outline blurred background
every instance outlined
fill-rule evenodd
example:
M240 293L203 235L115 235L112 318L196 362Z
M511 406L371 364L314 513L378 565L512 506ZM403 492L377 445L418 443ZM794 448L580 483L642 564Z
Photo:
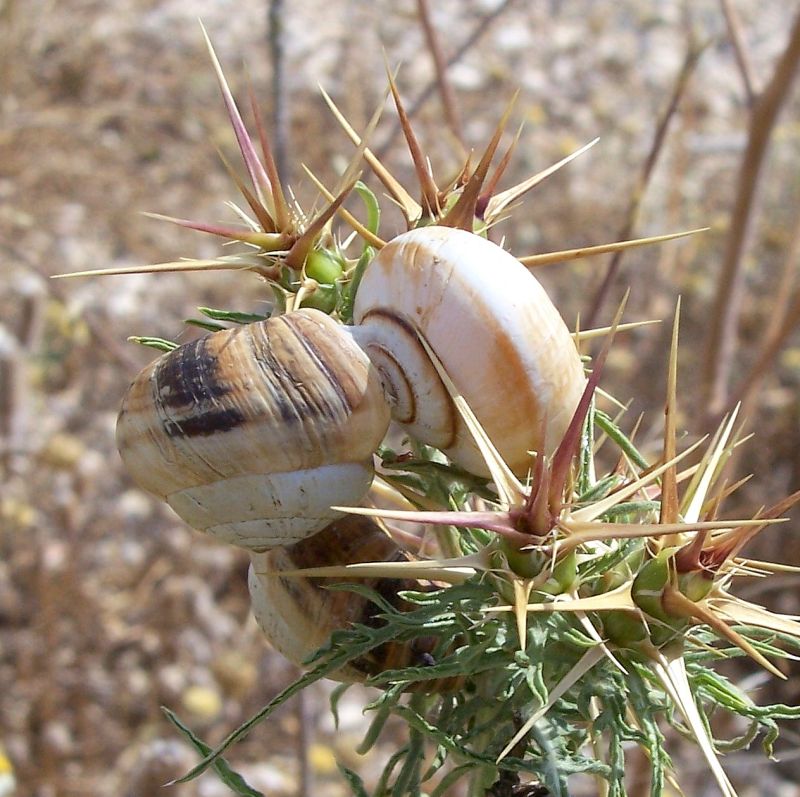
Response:
M195 761L159 711L166 704L212 742L254 712L296 676L296 670L268 649L248 615L245 555L202 538L130 485L119 464L112 434L119 400L132 377L155 353L125 341L136 333L188 340L182 321L200 304L246 311L262 310L269 294L254 276L242 273L144 275L51 282L54 273L219 255L217 240L143 217L141 210L210 221L233 219L223 203L236 194L214 147L235 159L235 146L196 19L205 23L236 95L245 99L247 75L263 103L286 181L306 208L317 198L299 165L303 162L331 186L354 150L319 96L321 84L357 129L363 129L386 89L384 52L441 183L457 172L465 151L485 145L514 91L520 90L504 144L524 125L502 189L551 164L599 135L600 143L538 187L493 235L519 256L707 226L711 230L677 242L537 270L569 325L607 324L626 287L632 288L626 319L671 319L677 295L683 296L678 418L689 439L705 432L739 400L755 438L740 450L730 475L755 474L728 504L728 512L753 511L800 487L800 95L794 79L800 54L797 4L780 0L619 0L611 4L582 0L294 0L116 0L0 0L0 793L52 797L103 794L149 796ZM272 795L345 795L336 759L370 777L392 746L392 729L375 754L362 760L353 751L367 723L360 713L366 692L347 692L337 734L327 713L328 686L319 685L236 748L230 759L257 787ZM603 387L630 405L625 429L645 413L638 440L646 452L658 450L670 323L620 335L603 379ZM728 756L726 767L743 794L799 795L798 733L788 727L779 765L765 766L759 750ZM372 141L394 173L410 188L416 184L393 110L388 107ZM790 613L798 611L797 581L779 577L742 585L737 593ZM750 554L800 563L800 516L766 535ZM776 686L746 666L739 674L756 699L798 703L798 673ZM679 745L675 760L687 795L716 794L695 751ZM164 792L179 797L225 795L228 790L208 777ZM401 231L401 217L384 214L384 238ZM632 765L632 795L644 793Z

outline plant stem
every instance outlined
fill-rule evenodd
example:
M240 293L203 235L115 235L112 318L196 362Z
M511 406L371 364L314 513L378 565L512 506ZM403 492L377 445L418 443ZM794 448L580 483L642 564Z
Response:
M286 185L292 179L289 170L289 154L288 150L289 130L288 105L286 91L284 32L285 32L285 11L284 0L270 0L268 10L268 32L269 48L272 71L273 137L276 167L282 183Z
M465 149L461 122L452 86L447 75L447 66L441 46L440 40L431 18L428 0L417 0L418 13L424 31L427 44L434 62L436 77L436 82L441 99L446 122L450 130L463 149Z
M706 409L707 421L716 416L726 406L737 338L737 331L744 291L743 257L751 236L759 186L766 154L777 117L787 98L800 61L800 12L794 21L787 45L775 68L772 78L753 104L750 115L747 144L738 173L735 204L732 211L719 281L719 288L712 316L712 326L707 350L706 367Z
M638 221L639 211L654 169L664 145L669 126L703 50L691 41L669 101L657 124L650 149L642 167L630 199L623 223L617 233L617 240L626 240L632 237ZM601 284L595 293L586 318L586 327L591 328L597 324L597 319L619 270L625 250L618 250L612 257Z
M446 67L450 67L459 61L475 44L486 32L492 23L504 13L516 0L505 0L498 7L481 18L464 41L451 55L446 62ZM438 86L435 78L426 85L415 101L405 110L410 120L431 96ZM383 143L373 150L378 160L384 160L392 148L395 139L402 129L398 120L390 130Z
M720 0L721 7L725 18L731 43L733 47L735 59L741 75L747 106L751 108L756 99L755 80L752 65L743 34L741 21L736 8L730 0Z

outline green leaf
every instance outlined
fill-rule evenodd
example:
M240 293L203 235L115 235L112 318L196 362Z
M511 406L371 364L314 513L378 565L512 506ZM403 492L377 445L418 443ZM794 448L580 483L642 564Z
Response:
M268 718L281 706L301 690L342 667L349 661L362 655L369 650L385 642L389 637L385 628L381 634L376 633L373 639L362 640L360 645L351 647L347 652L338 651L337 655L330 655L310 671L300 677L287 687L257 713L233 731L215 748L207 753L201 762L173 783L182 783L195 779L210 766L230 747L247 736L255 727Z
M421 789L421 765L424 758L424 735L418 731L412 728L407 754L391 792L392 797L405 797L409 795L413 797L419 797ZM412 702L418 704L418 699Z
M197 308L202 314L214 320L239 324L244 325L267 320L269 316L260 314L216 309L201 306Z
M342 764L338 764L338 769L349 785L354 797L369 797L362 779L353 771Z
M129 336L127 341L165 352L170 352L180 347L180 344L159 337L141 336Z
M225 325L211 321L207 321L202 319L196 319L190 318L183 321L188 326L193 326L212 332L224 331L227 327Z
M645 459L634 445L606 413L596 409L594 418L596 424L639 468L646 469L650 466Z
M364 203L367 214L367 219L365 225L366 228L376 236L379 232L381 212L380 205L376 196L366 184L359 180L355 184L354 189Z
M607 522L633 522L646 519L648 515L658 512L660 508L660 502L656 501L633 501L621 503L609 510L600 517L600 520Z
M344 324L353 324L353 311L356 294L365 270L368 265L374 257L374 250L366 245L354 268L349 281L342 286L342 298L339 310L340 316Z
M402 691L402 687L397 686L387 690L384 694L384 698L378 706L374 705L368 708L376 708L375 714L364 737L355 751L360 755L365 755L376 743L384 727L392 712L393 705L399 697Z
M657 712L653 710L653 705L649 698L649 689L636 670L632 670L624 681L632 704L632 708L641 728L643 744L651 763L651 782L650 797L660 797L663 793L666 770L671 768L671 762L665 747L665 741L657 722Z
M455 768L444 777L431 793L431 797L446 797L450 793L450 789L460 780L464 777L471 774L474 770L472 764L463 764Z
M339 728L339 717L338 708L339 702L344 694L353 685L349 683L342 683L335 687L332 691L329 698L329 705L334 723L334 727L337 731Z
M404 746L392 755L387 762L384 768L375 790L375 795L379 797L385 797L388 789L388 785L395 768L408 755L408 746Z
M217 757L213 765L216 772L221 781L240 797L264 797L263 793L249 786L242 776L235 772L223 757ZM186 726L180 720L175 713L163 706L162 710L168 719L187 739L203 757L207 756L212 752L212 748L203 742Z

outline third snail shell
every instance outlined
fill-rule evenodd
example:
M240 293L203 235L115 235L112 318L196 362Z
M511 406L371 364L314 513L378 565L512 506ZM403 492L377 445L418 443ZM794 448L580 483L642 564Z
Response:
M348 627L354 623L374 627L382 624L379 606L366 598L348 591L332 591L326 588L338 579L286 575L287 571L325 566L344 565L360 562L401 562L409 558L369 517L348 516L332 523L312 537L289 546L253 555L248 578L253 612L265 635L272 645L288 659L298 665L324 645L334 631ZM408 642L389 641L357 658L329 677L345 682L359 681L388 669L425 665L430 662L432 640L424 637ZM404 590L420 590L419 584L411 579L371 578L350 579L346 582L371 588L396 609L405 611L412 607L397 594ZM435 688L444 688L440 682Z

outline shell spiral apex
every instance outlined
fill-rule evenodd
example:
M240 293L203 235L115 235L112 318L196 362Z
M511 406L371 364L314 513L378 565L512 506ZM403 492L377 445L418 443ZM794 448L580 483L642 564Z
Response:
M486 466L418 337L417 330L422 334L504 458L515 472L523 475L531 465L530 450L551 454L564 434L586 384L581 362L570 332L537 279L507 251L478 235L455 228L431 226L408 231L389 242L366 268L354 302L355 337L380 371L393 405L393 417L416 438L443 451L460 465L475 473L486 473Z

